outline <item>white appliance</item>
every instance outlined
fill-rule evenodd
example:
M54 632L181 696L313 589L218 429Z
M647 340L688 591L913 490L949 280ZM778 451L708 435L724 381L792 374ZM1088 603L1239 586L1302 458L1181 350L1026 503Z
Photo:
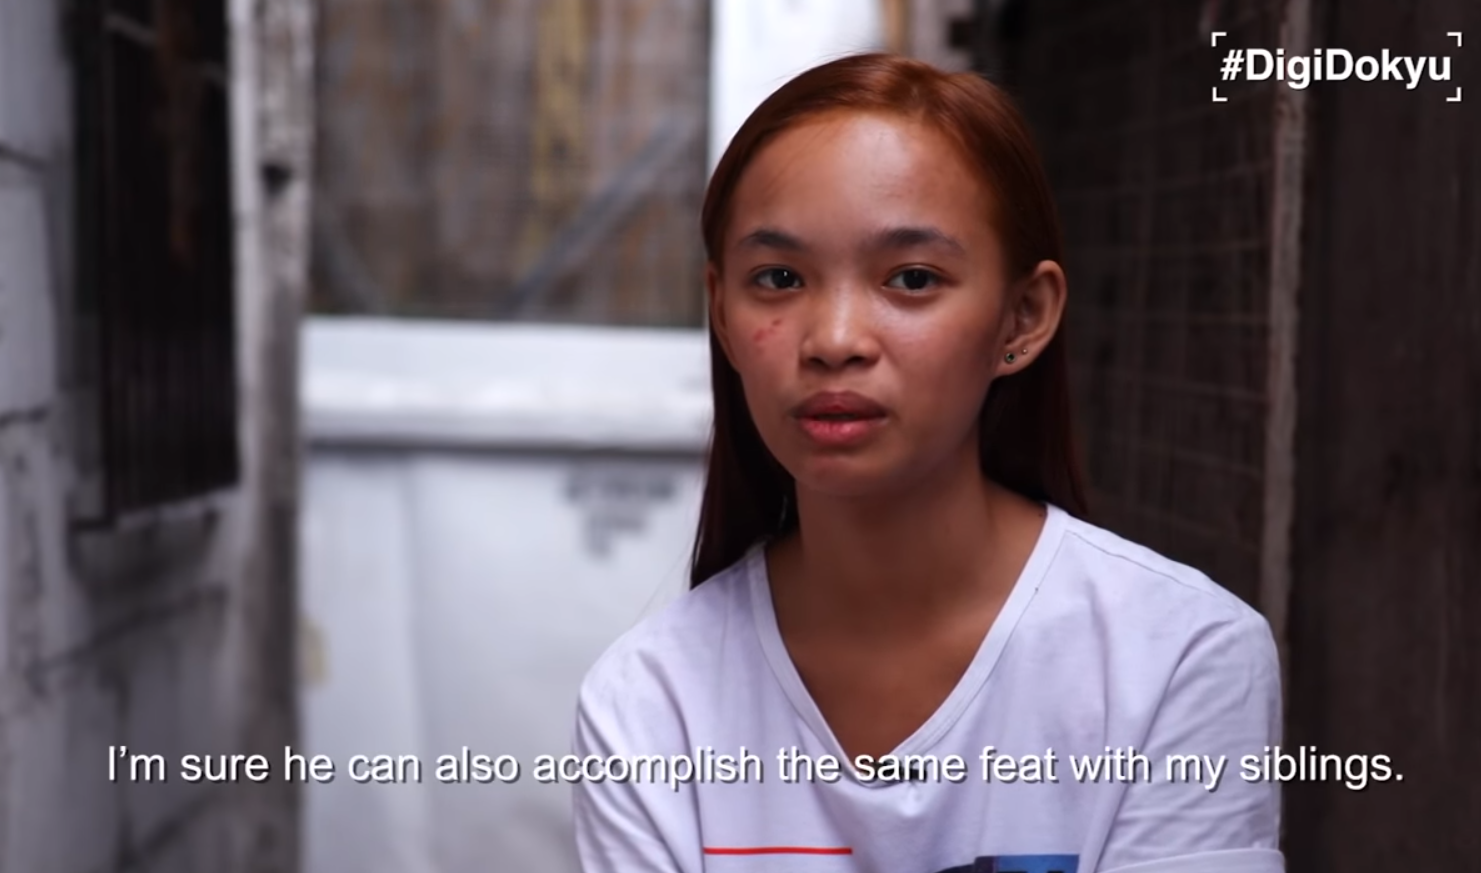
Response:
M567 788L536 783L529 773L534 756L568 752L576 691L584 672L616 637L685 588L711 417L707 341L705 332L325 318L308 322L304 339L303 415L308 442L303 487L301 603L303 668L301 753L329 756L337 768L332 782L305 784L305 873L457 873L494 870L576 873ZM470 753L514 756L524 770L514 783L441 783L436 775L438 757ZM416 756L420 782L356 782L348 768L354 755Z

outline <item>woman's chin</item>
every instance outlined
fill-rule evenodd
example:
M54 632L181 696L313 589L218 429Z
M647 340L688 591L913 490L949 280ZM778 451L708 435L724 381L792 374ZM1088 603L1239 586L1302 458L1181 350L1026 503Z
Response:
M896 466L882 463L880 459L857 456L847 457L809 457L796 464L788 465L798 489L829 498L856 499L887 496L898 489L902 481L908 481L908 476Z

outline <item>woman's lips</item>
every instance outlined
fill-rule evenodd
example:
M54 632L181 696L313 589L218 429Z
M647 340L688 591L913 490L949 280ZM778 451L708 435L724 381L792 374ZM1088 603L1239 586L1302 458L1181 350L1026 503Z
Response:
M884 415L854 416L847 417L834 415L824 416L802 416L797 419L804 433L817 444L829 447L840 447L855 444L865 439L885 423L886 419Z
M793 408L792 414L799 417L841 416L845 415L862 418L883 416L886 412L885 408L871 398L853 391L827 391L815 393Z
M838 447L857 443L868 437L887 421L887 412L883 406L866 396L850 391L836 392L821 392L814 394L793 409L793 414L805 434L813 441L821 446Z

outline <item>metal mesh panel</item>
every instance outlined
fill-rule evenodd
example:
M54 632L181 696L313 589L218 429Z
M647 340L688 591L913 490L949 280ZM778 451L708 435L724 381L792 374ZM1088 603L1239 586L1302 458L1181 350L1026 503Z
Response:
M1098 521L1208 573L1252 601L1259 581L1265 425L1269 239L1274 91L1269 83L1220 83L1218 64L1224 51L1210 47L1209 30L1225 31L1219 46L1275 47L1278 38L1277 3L1197 4L1179 0L1128 0L1111 3L1047 0L1034 4L1019 50L1018 92L1040 140L1064 220L1071 295L1069 337L1080 421ZM1214 85L1228 102L1212 102Z
M708 4L683 0L514 0L476 0L455 4L408 3L403 0L327 0L321 6L313 305L316 311L481 319L525 319L623 324L699 325L702 317L702 259L697 218L706 175L705 132L708 109Z
M120 0L86 6L78 14L80 159L80 321L92 326L101 471L100 494L83 513L101 521L219 489L236 482L239 470L236 424L235 313L229 125L224 7L178 1L149 4Z

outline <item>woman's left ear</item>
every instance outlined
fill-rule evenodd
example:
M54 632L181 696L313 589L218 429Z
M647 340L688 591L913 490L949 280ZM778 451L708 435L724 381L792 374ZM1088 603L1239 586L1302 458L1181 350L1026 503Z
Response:
M1033 355L1047 346L1059 328L1064 311L1067 293L1066 281L1062 268L1056 262L1047 260L1039 263L1027 279L1022 282L1011 313L1005 360L1009 364Z

